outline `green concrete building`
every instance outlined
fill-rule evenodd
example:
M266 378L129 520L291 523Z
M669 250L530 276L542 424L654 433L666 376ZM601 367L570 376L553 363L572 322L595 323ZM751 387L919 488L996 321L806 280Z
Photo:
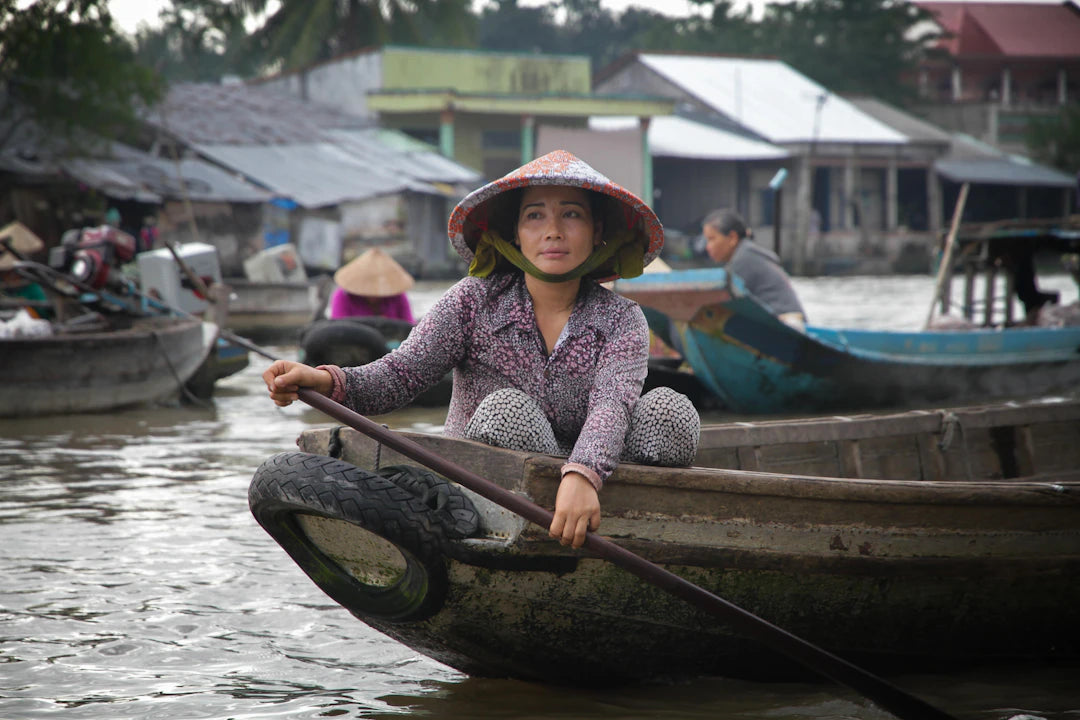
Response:
M647 130L650 118L673 113L673 99L640 95L599 95L592 92L592 73L588 56L515 53L389 46L352 53L312 67L263 82L402 132L435 145L444 156L480 171L486 179L496 178L552 148L544 146L545 128L557 129L560 142L565 145L566 131L578 131L587 138L590 116L637 117L639 128L634 173L641 185L634 190L652 199L652 173ZM588 157L589 141L581 140L581 150L568 146L605 173L605 161ZM625 149L604 151L618 165L630 160Z

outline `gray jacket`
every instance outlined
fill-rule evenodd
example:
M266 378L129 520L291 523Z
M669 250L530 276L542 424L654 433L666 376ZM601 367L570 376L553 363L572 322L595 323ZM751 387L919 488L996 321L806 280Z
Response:
M776 315L794 312L802 313L805 318L805 312L786 273L782 267L776 254L745 237L739 243L731 259L724 266L727 271L741 278L752 295Z

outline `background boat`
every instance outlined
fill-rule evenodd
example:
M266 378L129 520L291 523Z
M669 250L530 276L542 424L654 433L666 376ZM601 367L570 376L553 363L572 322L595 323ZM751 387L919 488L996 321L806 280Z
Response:
M928 315L913 328L884 325L870 328L812 324L803 331L782 323L748 291L742 280L717 267L652 274L616 282L613 289L643 305L652 330L682 354L698 379L734 413L810 413L843 410L902 408L976 402L996 398L1022 398L1072 391L1080 384L1080 303L1074 300L1080 280L1080 222L1077 217L958 225L961 203L946 241ZM1040 287L1036 274L1039 267L1073 274L1070 293ZM909 311L897 306L893 314L898 318Z
M256 342L288 344L296 344L302 331L316 316L322 306L320 282L314 279L295 282L277 282L255 281L238 278L228 278L226 282L230 289L228 329L236 334Z
M1018 326L1003 329L903 330L836 329L810 325L802 332L783 323L748 293L741 280L718 268L705 268L617 281L616 291L660 313L652 316L654 329L670 338L669 342L680 350L697 377L735 413L811 413L841 410L915 407L980 401L991 398L1020 398L1074 390L1080 381L1080 326L1050 328Z
M217 327L195 319L161 316L129 318L122 327L84 327L73 329L54 324L54 334L38 337L14 337L0 340L0 369L10 389L0 399L0 417L11 417L105 411L175 396L205 360L216 338Z
M1080 655L1080 587L1073 581L1080 566L1080 402L1050 402L875 415L724 424L706 428L695 467L680 469L621 464L604 487L604 536L829 652L881 672L1023 660L1076 660ZM472 674L566 682L654 679L712 674L774 679L805 675L809 672L680 600L612 566L551 542L546 531L448 482L440 490L401 481L390 468L411 461L348 429L322 429L302 433L299 452L274 456L257 470L248 495L255 517L323 591L369 625L442 662ZM544 506L552 506L563 460L431 435L409 435L424 447ZM463 494L477 511L479 530L467 537L456 527ZM327 454L373 472L350 470Z

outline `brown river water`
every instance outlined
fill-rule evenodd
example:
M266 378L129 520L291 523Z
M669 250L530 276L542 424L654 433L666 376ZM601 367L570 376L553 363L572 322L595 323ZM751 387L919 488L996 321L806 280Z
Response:
M829 683L759 683L713 678L671 685L575 689L514 681L469 678L369 629L321 593L249 515L246 493L254 469L269 455L292 448L300 431L333 423L316 411L298 406L279 409L269 402L259 376L266 363L254 354L249 369L220 383L208 407L165 404L106 414L0 421L0 720L51 718L218 720L415 717L543 720L547 718L805 720L884 720L891 717L851 691ZM889 677L890 682L965 720L1043 719L1080 720L1080 668L1026 666ZM821 323L854 326L918 327L925 318L933 280L922 277L796 280L811 317ZM392 427L437 432L445 411L417 408L379 418ZM442 288L433 285L418 287L413 307L423 313ZM1076 300L1076 287L1065 277L1045 286L1062 288L1065 302ZM276 355L295 357L295 347L272 347Z

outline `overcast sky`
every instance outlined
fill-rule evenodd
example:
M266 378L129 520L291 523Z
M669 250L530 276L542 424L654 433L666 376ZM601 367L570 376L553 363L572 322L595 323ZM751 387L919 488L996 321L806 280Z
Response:
M155 25L159 9L168 4L166 0L109 0L108 4L115 20L120 28L133 34L141 21ZM619 12L632 5L646 8L669 15L684 16L688 14L693 6L688 0L601 0L601 4L608 9ZM744 5L760 6L764 4L764 0L742 0ZM538 4L544 0L519 0L524 5Z
M109 0L109 7L117 23L121 29L133 34L141 21L155 25L159 9L167 4L166 0ZM601 0L601 4L608 9L620 12L631 5L646 8L669 15L684 16L690 13L693 4L685 0ZM743 0L736 3L737 7L751 6L757 12L766 4L766 0ZM994 1L1029 2L1060 2L1060 0L989 0ZM519 0L526 5L539 3L544 0ZM481 3L484 0L474 0Z

